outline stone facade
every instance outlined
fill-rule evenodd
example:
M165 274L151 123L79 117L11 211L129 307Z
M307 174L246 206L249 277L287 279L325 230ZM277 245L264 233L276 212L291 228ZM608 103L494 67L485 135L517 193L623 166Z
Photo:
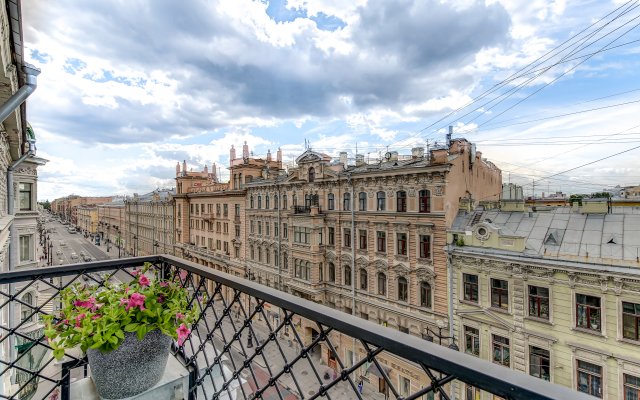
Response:
M581 214L557 211L544 213L500 212L474 212L460 219L450 232L448 252L452 258L454 314L454 335L458 340L461 350L509 368L606 399L629 399L638 394L638 388L629 383L640 378L640 265L635 257L616 251L623 242L627 251L639 248L640 215L624 214ZM475 393L475 388L459 387L461 397L466 392ZM478 399L491 399L491 394L477 392Z
M174 245L174 203L173 196L176 192L172 189L162 189L140 196L136 194L124 200L124 207L125 219L124 223L125 248L129 255L140 256L171 252Z
M117 198L112 201L113 202L97 205L98 219L98 230L101 240L107 247L107 253L115 246L118 250L120 256L126 247L126 235L124 235L125 223L125 212L124 199ZM171 236L170 231L167 235Z

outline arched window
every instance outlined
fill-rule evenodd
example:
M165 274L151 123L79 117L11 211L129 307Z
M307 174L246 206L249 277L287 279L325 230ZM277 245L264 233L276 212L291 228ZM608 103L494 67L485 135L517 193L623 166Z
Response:
M310 167L308 171L308 182L314 182L315 178L315 169L312 167Z
M333 263L329 263L329 272L328 270L329 277L329 281L331 282L335 282L336 278L336 275L335 266Z
M351 193L347 193L344 193L343 204L343 209L344 211L348 211L350 210L351 202Z
M384 211L386 208L386 193L383 191L378 191L377 194L377 211Z
M263 196L259 195L257 197L257 205L258 209L261 209L262 207L262 197Z
M279 206L279 197L276 193L276 195L274 195L274 209L277 209Z
M432 293L430 284L427 282L421 282L420 289L420 304L422 307L431 308L431 303Z
M21 316L23 321L26 320L30 319L29 317L32 313L33 311L28 305L34 306L33 300L33 296L31 292L30 292L23 294L22 299L21 299L23 303L27 303L21 305Z
M360 192L359 195L359 211L366 211L367 207L367 196L366 192Z
M329 193L328 196L328 202L327 206L328 210L334 210L335 208L335 198L333 193Z
M386 280L387 282L386 276L384 273L380 272L377 276L378 290L378 294L381 295L386 295Z
M344 266L344 285L347 286L351 286L351 267L349 266Z
M254 198L252 195L250 198L250 208L253 209L254 207Z
M407 211L406 200L406 192L404 191L398 191L397 194L397 212L405 212Z
M359 275L360 283L360 289L363 290L367 290L368 286L368 276L367 271L365 268L361 268L360 271Z
M408 299L408 284L407 279L403 277L399 277L398 280L398 300L406 302Z
M419 212L422 213L430 213L430 191L428 190L422 190L420 191L419 192Z
M269 209L270 207L270 200L269 195L266 195L265 198L265 209Z

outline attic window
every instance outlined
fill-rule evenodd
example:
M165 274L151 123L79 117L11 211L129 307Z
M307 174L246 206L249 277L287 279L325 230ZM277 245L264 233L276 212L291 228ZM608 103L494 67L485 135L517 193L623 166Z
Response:
M549 233L549 234L545 240L544 243L547 245L558 245L558 241L555 234L553 233Z

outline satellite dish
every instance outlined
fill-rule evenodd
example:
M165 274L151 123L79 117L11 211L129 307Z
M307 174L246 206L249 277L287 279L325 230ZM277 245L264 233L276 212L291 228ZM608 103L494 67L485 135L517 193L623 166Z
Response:
M386 152L385 154L385 158L386 160L390 160L392 155L390 152Z

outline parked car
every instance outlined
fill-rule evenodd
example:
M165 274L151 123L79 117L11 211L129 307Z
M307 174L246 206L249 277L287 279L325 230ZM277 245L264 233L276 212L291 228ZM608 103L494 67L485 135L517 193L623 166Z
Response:
M66 247L66 242L62 241L60 241L59 245L64 247L65 245Z
M70 256L71 259L74 260L78 259L78 255L74 252L72 252Z
M62 255L63 253L64 252L60 249L59 248L56 252L56 255Z

